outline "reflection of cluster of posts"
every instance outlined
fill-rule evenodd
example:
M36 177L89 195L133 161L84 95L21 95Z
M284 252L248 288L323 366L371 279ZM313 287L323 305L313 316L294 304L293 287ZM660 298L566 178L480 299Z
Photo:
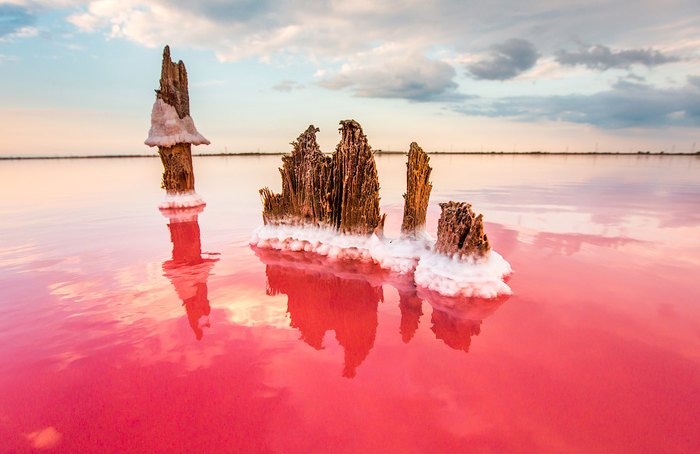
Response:
M431 329L435 336L453 349L468 352L471 344L471 337L480 333L482 320L493 312L504 302L504 298L477 301L464 298L462 307L454 308L454 298L449 303L451 307L441 304L441 296L432 292L418 289L409 276L387 272L371 264L346 261L329 261L314 254L299 252L291 253L268 249L256 248L255 253L266 266L267 295L286 294L290 326L299 330L303 341L319 351L327 331L335 330L335 336L345 353L343 376L354 377L358 366L365 360L374 344L378 322L378 303L384 301L383 285L391 285L398 291L401 316L399 331L404 344L410 342L417 330L423 313L423 300L432 306Z
M315 349L321 349L326 332L335 330L335 337L345 351L344 377L354 377L357 368L367 357L374 344L378 322L378 303L384 300L383 285L392 285L399 292L401 317L399 332L404 343L408 343L417 331L423 312L423 301L432 305L431 329L435 336L451 348L468 352L471 342L471 337L480 333L482 320L496 310L503 299L479 300L478 304L468 300L458 310L441 305L439 295L417 289L411 279L382 270L370 263L342 261L331 262L313 254L289 253L268 249L255 249L255 253L266 266L267 295L286 294L290 326L300 331L302 340ZM169 219L168 227L172 244L172 259L164 262L162 266L165 275L172 283L185 308L190 327L199 341L203 336L203 327L209 327L210 307L207 284L212 268L218 259L202 252L198 215L204 207L162 211Z

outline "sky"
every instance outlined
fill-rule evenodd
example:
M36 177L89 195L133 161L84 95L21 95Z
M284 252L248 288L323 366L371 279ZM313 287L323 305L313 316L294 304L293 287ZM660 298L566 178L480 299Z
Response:
M156 153L144 145L159 77L163 46L169 43L174 60L182 59L188 68L192 119L211 145L197 147L193 152L289 152L291 142L312 123L320 129L318 140L323 150L331 153L338 141L338 121L351 118L360 122L373 149L406 151L413 140L428 151L585 152L694 152L700 150L700 4L697 0L475 1L437 0L373 1L171 0L0 0L0 156Z

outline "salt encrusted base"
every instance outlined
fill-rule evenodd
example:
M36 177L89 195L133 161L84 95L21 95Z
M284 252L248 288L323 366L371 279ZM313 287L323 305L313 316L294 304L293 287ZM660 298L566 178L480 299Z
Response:
M190 192L186 193L167 194L164 200L159 204L159 208L163 213L167 210L173 210L187 208L203 207L207 203L195 192Z
M511 273L511 268L507 261L495 251L491 251L488 257L477 261L454 259L432 252L433 239L424 234L415 239L402 238L392 240L387 238L381 239L375 235L369 236L343 235L332 229L304 226L278 225L266 225L258 228L254 233L250 241L251 245L261 248L270 248L285 251L303 251L312 252L333 259L346 259L371 261L386 269L399 273L408 273L415 272L414 278L417 285L447 296L456 296L493 298L497 296L510 294L511 290L503 281L503 277Z
M512 272L510 264L499 254L495 251L491 250L486 258L478 260L458 259L431 252L421 257L414 274L414 279L417 285L447 296L455 296L489 298L494 298L500 295L508 295L512 293L510 288L502 279Z

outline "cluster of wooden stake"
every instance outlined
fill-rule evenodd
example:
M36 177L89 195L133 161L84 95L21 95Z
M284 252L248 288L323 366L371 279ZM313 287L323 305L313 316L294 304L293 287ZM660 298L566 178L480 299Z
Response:
M343 234L370 235L374 233L382 237L385 215L380 215L379 204L379 183L374 156L360 125L354 120L340 121L341 140L331 157L322 153L316 139L317 128L311 124L292 144L293 150L282 158L283 165L280 169L282 181L282 193L275 194L267 187L260 190L263 206L263 220L265 224L309 226L334 229ZM484 228L482 215L476 215L468 203L451 201L440 204L442 212L438 225L436 252L450 256L465 257L482 257L488 254L490 247ZM407 189L404 195L404 209L401 230L403 238L414 238L425 229L426 216L432 185L430 181L431 169L428 155L414 141L409 148L407 166Z

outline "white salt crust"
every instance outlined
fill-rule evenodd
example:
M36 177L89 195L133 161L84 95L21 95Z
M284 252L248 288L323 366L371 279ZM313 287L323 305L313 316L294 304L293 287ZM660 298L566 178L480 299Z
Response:
M500 295L508 295L512 293L510 288L502 279L513 271L510 265L500 254L492 250L485 259L477 261L452 258L447 256L431 252L422 256L415 270L414 279L417 285L447 296L455 296L489 298L494 298Z
M208 145L211 143L198 132L191 117L188 115L181 119L178 115L174 107L157 98L153 106L151 117L151 127L147 138L144 143L152 147L156 146L171 147L179 143L188 143L194 145Z
M473 260L455 259L432 252L433 241L426 233L415 239L381 239L374 235L368 237L340 234L331 229L310 227L265 225L258 228L253 234L249 244L262 248L269 248L286 251L304 251L311 252L334 259L347 259L371 261L386 269L402 274L414 272L414 278L417 285L447 296L455 296L493 298L499 295L511 294L511 290L502 279L512 271L510 266L500 254L492 250L487 258L477 261Z
M196 192L192 191L192 192L172 194L166 194L165 198L159 205L159 209L163 212L172 209L202 207L206 204L202 198Z

